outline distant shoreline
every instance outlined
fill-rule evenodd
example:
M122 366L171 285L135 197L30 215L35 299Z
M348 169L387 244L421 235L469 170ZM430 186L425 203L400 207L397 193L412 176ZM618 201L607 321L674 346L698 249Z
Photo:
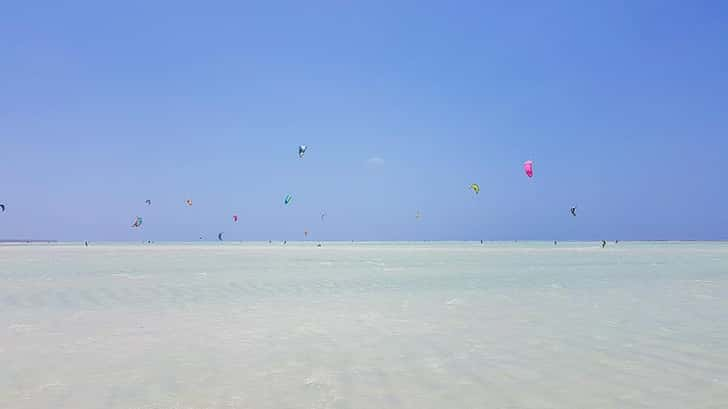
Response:
M435 243L480 243L480 240L288 240L288 244L303 244L328 243L332 244L347 243L373 244L382 243L420 244ZM195 244L225 243L276 244L284 240L272 240L271 243L267 240L226 240L221 242L214 240L188 241L161 241L150 243L134 241L114 240L99 240L97 241L88 241L88 243L103 244ZM727 243L728 239L647 239L645 240L619 240L619 243L679 243L704 242ZM40 240L36 239L28 240L0 239L0 244L84 244L83 240L60 241L58 240ZM553 243L553 240L522 240L483 240L483 244L522 243ZM591 240L557 240L558 243L584 243L601 242L601 240L595 239ZM613 244L615 240L607 240L607 244Z
M18 243L57 243L60 241L56 240L29 240L7 239L0 239L0 243L11 243L9 244Z

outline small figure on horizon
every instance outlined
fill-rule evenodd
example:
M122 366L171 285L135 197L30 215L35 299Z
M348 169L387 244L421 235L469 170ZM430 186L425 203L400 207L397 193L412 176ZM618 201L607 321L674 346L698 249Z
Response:
M605 248L606 244L606 241L604 240L602 240L601 247L604 248Z
M85 247L88 247L88 241L85 241L84 243Z

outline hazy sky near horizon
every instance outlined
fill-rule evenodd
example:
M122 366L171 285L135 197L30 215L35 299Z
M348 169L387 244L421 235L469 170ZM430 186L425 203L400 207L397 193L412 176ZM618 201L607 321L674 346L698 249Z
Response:
M222 230L228 239L301 240L306 229L310 239L728 239L728 187L722 176L728 145L728 4L719 1L503 2L318 2L161 2L10 2L0 12L0 202L8 206L0 218L0 238L79 240L211 240ZM529 158L535 162L535 178L526 179L521 164ZM142 230L129 228L137 214L145 219ZM310 147L304 160L296 157L299 143ZM477 198L466 187L475 181L482 189ZM282 204L287 192L295 197L290 207ZM568 215L571 204L578 205L578 218Z

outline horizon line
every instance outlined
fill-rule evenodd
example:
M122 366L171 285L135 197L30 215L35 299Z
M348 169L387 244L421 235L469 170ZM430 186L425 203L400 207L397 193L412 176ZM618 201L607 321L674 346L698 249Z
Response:
M577 239L556 240L548 239L507 239L485 240L474 239L472 240L457 240L443 239L427 240L423 239L393 240L374 240L370 239L358 240L283 240L279 239L273 240L196 240L192 241L186 240L162 240L158 241L118 240L68 240L10 239L0 239L0 244L51 244L56 243L60 244L73 243L132 243L147 244L170 243L192 244L197 243L277 243L281 242L294 243L358 243L429 243L433 242L440 243L476 243L480 242L485 243L536 242L553 243L551 242L578 243L601 242L602 239L581 240ZM624 240L605 240L607 243L624 242L728 242L728 239L628 239Z

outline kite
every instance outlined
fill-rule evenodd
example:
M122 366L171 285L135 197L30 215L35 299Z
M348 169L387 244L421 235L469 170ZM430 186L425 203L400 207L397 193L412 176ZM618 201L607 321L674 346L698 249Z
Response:
M237 215L233 215L233 217L232 217L234 222L237 222L238 221L238 217Z
M140 228L143 222L143 221L142 217L137 216L134 222L134 223L130 226L134 228Z
M293 198L292 196L293 195L287 194L284 199L284 204L287 205L291 202Z
M570 211L573 216L576 216L576 206L574 206L570 208Z
M533 161L529 160L525 162L524 163L524 170L526 174L529 178L533 177Z
M307 146L305 145L300 145L298 149L298 152L299 158L303 158L307 149Z
M480 190L480 188L478 184L476 183L472 183L469 188L474 191L476 195L479 194Z
M187 199L185 202L187 206L192 206L192 201L191 199Z

